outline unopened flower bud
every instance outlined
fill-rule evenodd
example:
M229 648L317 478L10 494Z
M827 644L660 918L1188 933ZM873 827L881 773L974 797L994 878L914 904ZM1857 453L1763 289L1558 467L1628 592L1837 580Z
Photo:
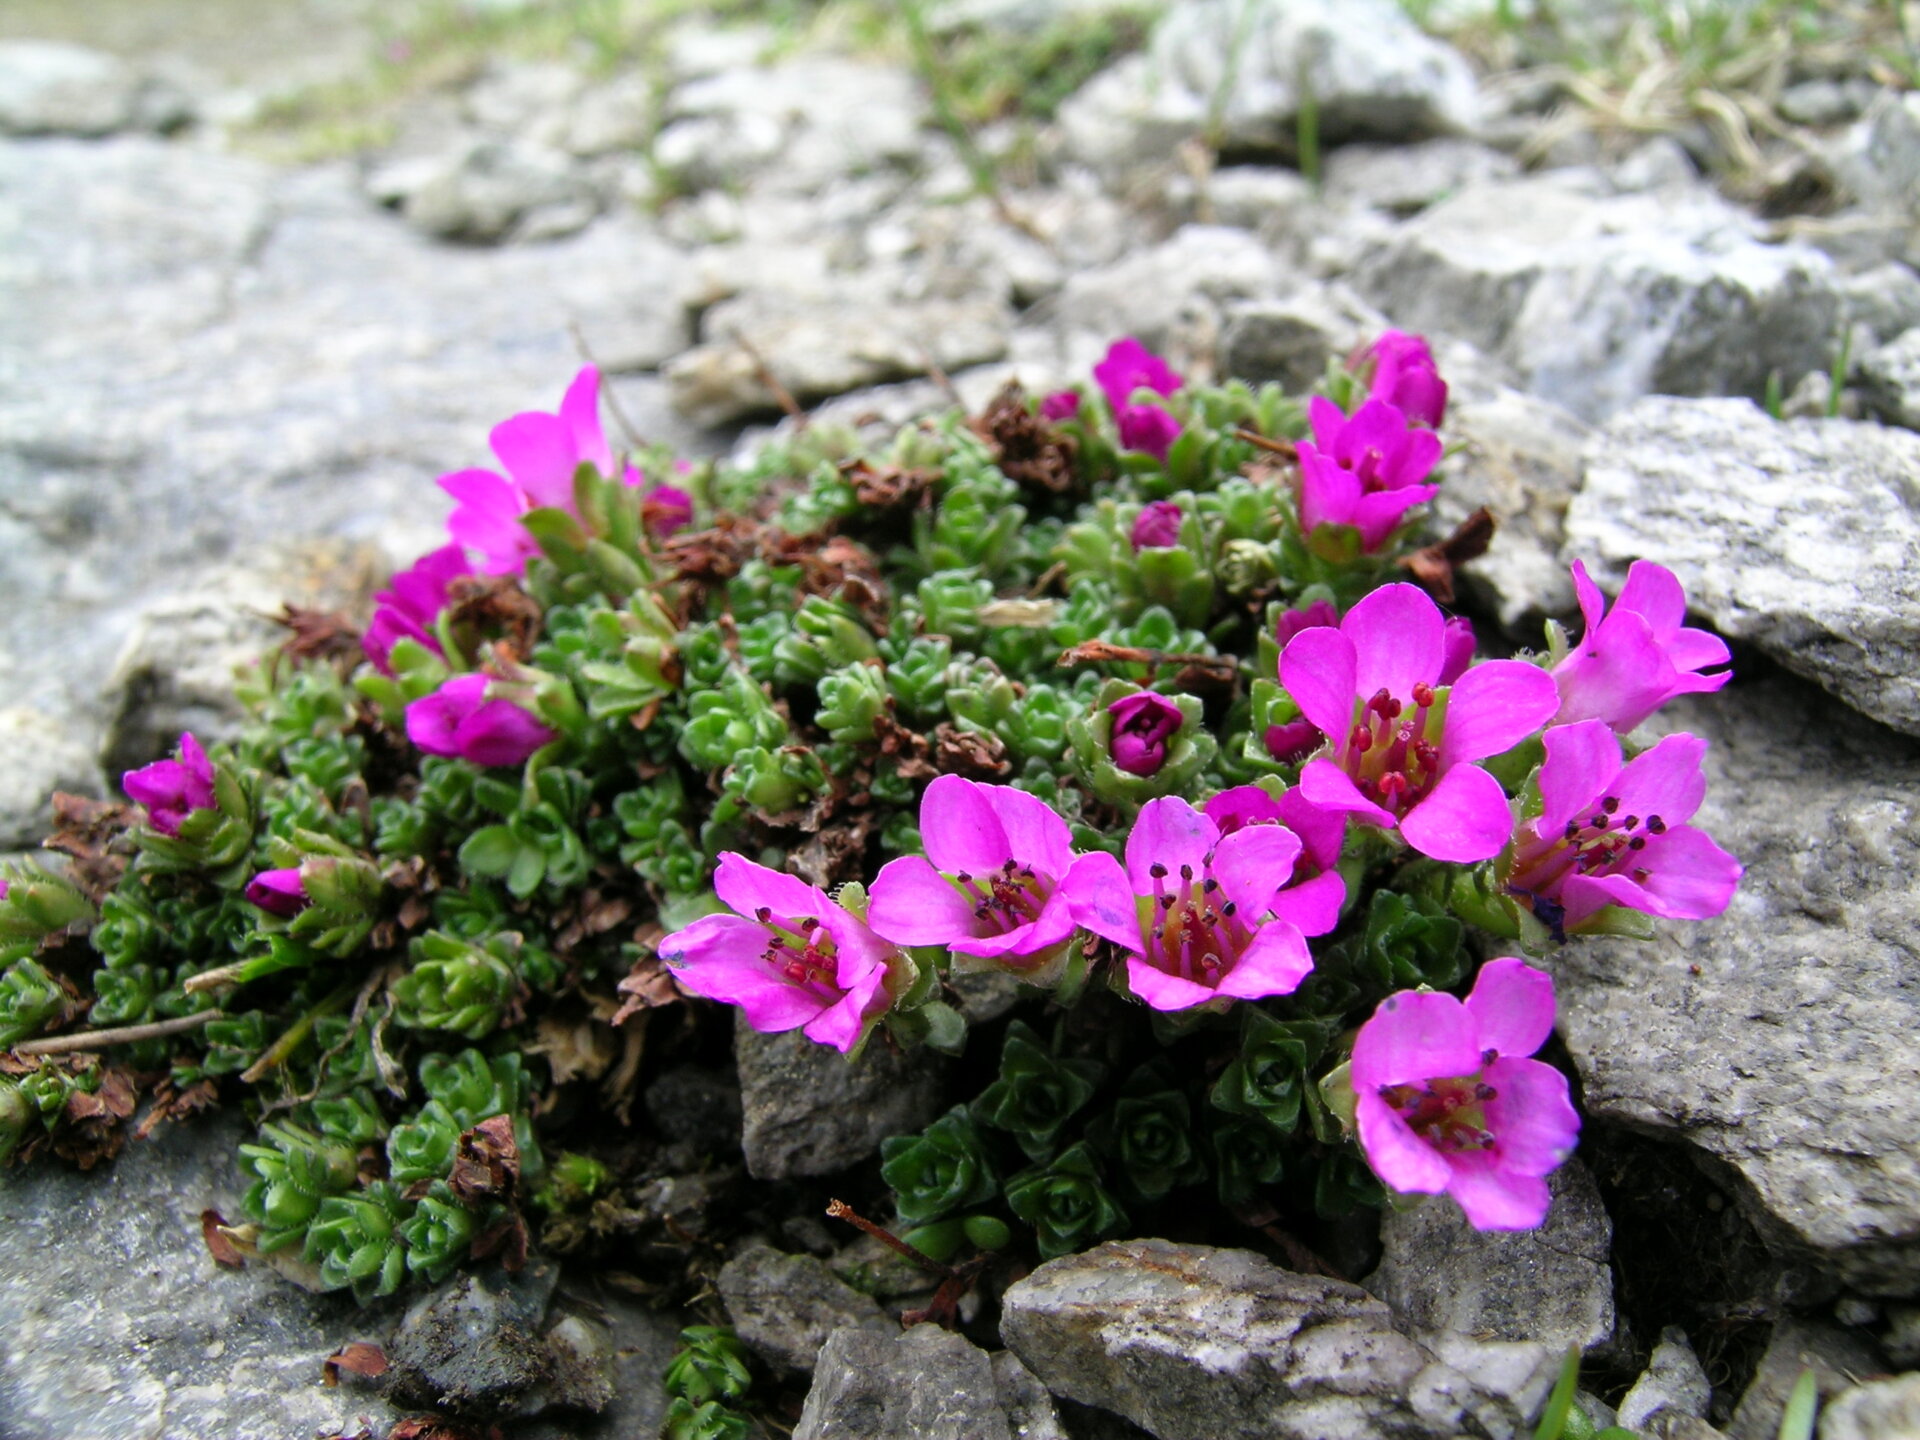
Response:
M1183 516L1180 506L1170 501L1155 501L1145 506L1134 522L1130 536L1133 549L1137 552L1144 548L1168 548L1177 544Z
M1168 742L1181 728L1183 718L1179 707L1170 699L1152 692L1139 692L1119 699L1108 707L1113 719L1111 747L1114 764L1127 773L1140 776L1151 776L1158 773L1166 761Z

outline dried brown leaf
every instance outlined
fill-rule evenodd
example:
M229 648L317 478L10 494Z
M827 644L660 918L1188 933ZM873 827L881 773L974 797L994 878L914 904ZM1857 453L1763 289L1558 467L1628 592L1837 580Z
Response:
M201 1211L200 1218L203 1241L216 1265L226 1269L239 1270L246 1268L244 1258L227 1231L227 1222L218 1210L208 1208Z
M389 1361L381 1347L369 1342L354 1341L347 1344L323 1361L323 1385L338 1386L341 1373L369 1379L378 1378L389 1370Z

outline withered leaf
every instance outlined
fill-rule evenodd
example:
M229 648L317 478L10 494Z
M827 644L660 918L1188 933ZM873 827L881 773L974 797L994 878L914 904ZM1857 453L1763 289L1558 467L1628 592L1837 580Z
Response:
M942 773L958 774L971 779L986 781L1001 779L1013 770L1005 745L998 735L960 730L950 722L942 721L933 732L933 764Z
M674 981L671 973L657 955L647 953L636 962L628 975L617 984L616 990L624 999L612 1018L613 1025L623 1025L629 1017L643 1010L677 1004L684 998Z
M516 1190L520 1174L520 1159L511 1116L501 1115L483 1121L460 1135L448 1183L456 1197L470 1207L483 1200L500 1199L510 1202Z
M200 1219L203 1241L216 1265L226 1269L241 1270L245 1267L244 1257L226 1232L227 1222L218 1210L208 1208L201 1212Z
M1002 472L1017 483L1058 495L1074 491L1081 478L1076 464L1077 446L1073 438L1030 410L1025 392L1018 382L1009 381L990 402L985 412L973 422L975 431L994 448L996 463Z

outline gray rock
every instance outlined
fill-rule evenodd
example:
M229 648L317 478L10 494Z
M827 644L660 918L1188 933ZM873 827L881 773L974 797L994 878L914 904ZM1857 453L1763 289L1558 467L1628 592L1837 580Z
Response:
M495 136L517 138L544 147L558 145L569 127L568 114L587 86L587 78L580 70L560 62L514 62L495 59L463 95L464 107L471 122Z
M1790 1393L1804 1371L1812 1369L1823 1402L1851 1389L1867 1378L1883 1372L1882 1362L1865 1339L1854 1332L1816 1321L1787 1319L1776 1324L1757 1371L1734 1412L1727 1431L1733 1440L1774 1440Z
M1589 1353L1607 1350L1614 1339L1615 1312L1609 1256L1613 1228L1586 1167L1573 1159L1552 1176L1553 1203L1544 1225L1534 1231L1482 1232L1474 1230L1452 1202L1431 1200L1408 1209L1384 1211L1381 1224L1382 1262L1365 1286L1389 1304L1401 1325L1422 1340L1449 1332L1481 1339L1536 1342L1559 1354L1572 1344Z
M1649 727L1706 736L1708 791L1695 823L1748 867L1730 910L1720 918L1665 927L1657 944L1590 936L1552 956L1562 1034L1583 1083L1583 1107L1590 1120L1683 1141L1742 1177L1733 1193L1764 1239L1788 1258L1811 1263L1816 1280L1871 1295L1904 1295L1920 1284L1920 1160L1911 1139L1920 1128L1920 998L1906 981L1915 966L1920 898L1907 880L1920 856L1920 746L1861 720L1790 677L1777 676L1669 705Z
M1006 1291L1001 1331L1011 1349L1057 1395L1115 1412L1165 1440L1372 1440L1376 1437L1449 1437L1476 1423L1492 1434L1511 1434L1518 1417L1495 1411L1466 1378L1393 1329L1388 1307L1357 1287L1333 1280L1292 1274L1249 1252L1144 1239L1104 1244L1088 1252L1048 1262Z
M715 305L702 319L704 343L671 359L665 368L674 407L698 425L714 426L777 409L774 396L762 378L761 365L801 404L938 368L947 372L998 359L1007 352L1009 316L1001 302L983 299L933 299L917 304L888 299L869 284L851 279L831 282L823 293L802 295L761 290Z
M1819 1440L1907 1440L1920 1433L1920 1373L1910 1373L1850 1389L1828 1404L1820 1416Z
M1899 263L1884 263L1841 279L1842 316L1849 326L1863 328L1873 344L1889 341L1920 325L1920 276L1907 266ZM1863 355L1866 348L1855 342L1854 351L1856 357Z
M645 1112L668 1142L691 1144L719 1154L732 1150L740 1131L742 1110L739 1084L733 1073L720 1068L683 1064L667 1069L648 1085L642 1097Z
M106 686L109 720L102 758L112 777L172 751L182 731L191 731L202 744L233 738L243 721L243 709L234 692L237 675L253 667L288 633L271 619L286 604L324 610L359 608L371 594L382 562L372 546L318 542L310 545L277 547L245 564L217 569L192 590L159 600L141 610Z
M1872 83L1857 79L1841 80L1820 77L1801 81L1782 90L1776 104L1782 117L1794 123L1815 127L1825 127L1849 122L1857 118L1878 93Z
M1278 289L1279 273L1270 250L1246 231L1217 226L1189 225L1161 244L1128 256L1104 267L1072 273L1057 299L1056 320L1064 326L1108 339L1130 334L1155 351L1211 354L1216 345L1224 309L1233 303L1271 297Z
M1582 557L1603 585L1620 581L1631 558L1656 560L1679 575L1692 605L1724 635L1755 644L1788 668L1815 680L1859 710L1906 732L1920 735L1920 522L1915 513L1915 476L1920 473L1920 439L1907 432L1838 419L1774 422L1744 401L1646 399L1610 423L1591 442L1582 487L1568 509L1567 554Z
M1920 218L1920 93L1883 90L1838 145L1832 159L1833 169L1849 190L1867 205L1907 220Z
M1412 219L1371 248L1352 277L1357 291L1404 328L1465 339L1515 370L1523 388L1588 419L1605 415L1645 393L1761 395L1775 370L1789 383L1829 365L1841 310L1834 267L1827 257L1805 246L1761 244L1753 221L1704 188L1653 195L1599 195L1590 175L1574 170L1472 185Z
M1184 139L1205 133L1233 153L1292 154L1305 87L1310 84L1322 143L1333 145L1353 140L1403 140L1472 129L1479 109L1472 74L1459 53L1419 32L1397 7L1383 0L1199 0L1169 9L1155 30L1147 53L1122 61L1091 81L1062 107L1058 119L1071 157L1109 172L1166 161Z
M387 1346L389 1391L400 1404L434 1408L453 1414L495 1419L520 1412L524 1403L554 1379L555 1359L539 1332L560 1274L556 1263L535 1257L516 1275L496 1267L460 1274L410 1307Z
M1052 1395L1012 1351L999 1351L992 1354L991 1361L999 1401L1006 1415L1009 1440L1069 1440Z
M46 40L11 40L0 43L0 133L23 135L62 134L84 136L102 136L133 125L139 109L143 81L130 66L115 57L79 46Z
M1565 540L1565 515L1581 478L1581 455L1592 431L1557 405L1504 387L1485 399L1468 396L1450 404L1443 433L1459 450L1443 470L1443 484L1435 502L1433 530L1444 536L1476 509L1485 507L1497 525L1488 553L1468 564L1456 583L1494 613L1507 629L1529 645L1539 642L1541 618L1571 613L1575 602L1568 568L1561 555Z
M1902 1370L1920 1368L1920 1305L1906 1304L1888 1306L1887 1325L1881 1341L1891 1363Z
M742 1025L736 1030L735 1045L744 1108L743 1145L750 1174L761 1180L827 1175L869 1158L887 1136L915 1132L933 1119L941 1104L944 1070L921 1054L910 1059L872 1043L853 1063L832 1049L815 1044L798 1031L765 1036Z
M576 156L590 157L641 149L651 137L657 123L657 100L654 85L646 75L628 74L588 91L569 109L564 144Z
M810 1255L788 1255L764 1246L755 1246L732 1258L722 1269L716 1285L740 1339L780 1374L790 1376L811 1374L822 1345L837 1331L852 1329L889 1337L898 1330L873 1298L847 1286L819 1259Z
M1471 140L1448 137L1405 146L1355 145L1338 148L1326 157L1323 174L1324 195L1331 201L1368 206L1396 214L1412 214L1429 207L1472 184L1507 179L1519 174L1520 164L1511 156Z
M518 225L528 239L552 239L579 231L597 215L600 201L562 152L525 142L482 142L452 156L440 171L411 190L402 207L407 220L422 232L435 238L484 243L502 240Z
M1652 1354L1648 1366L1621 1401L1618 1423L1630 1429L1643 1428L1656 1414L1673 1413L1705 1418L1711 1398L1711 1384L1683 1331L1668 1326Z
M56 790L98 798L104 791L100 767L86 745L76 740L72 726L37 709L16 706L0 709L0 850L21 850L36 846L51 830L50 802Z
M813 1381L793 1440L1010 1440L1008 1421L999 1396L994 1367L987 1354L961 1336L924 1323L891 1338L862 1328L836 1330L821 1349Z
M8 1242L0 1252L0 1431L21 1440L272 1440L357 1429L363 1417L387 1420L386 1406L362 1392L322 1385L322 1361L349 1339L376 1339L393 1313L390 1304L363 1312L346 1297L309 1295L264 1264L236 1273L216 1268L201 1238L199 1212L208 1207L238 1218L242 1181L234 1153L251 1128L233 1113L163 1130L149 1142L133 1142L115 1162L84 1174L54 1162L0 1174L0 1201L8 1218Z
M1313 185L1295 170L1276 166L1236 165L1215 170L1201 182L1168 185L1169 198L1179 206L1182 215L1200 223L1263 231L1284 223L1289 215L1314 203Z
M1877 417L1890 424L1920 431L1920 325L1860 358L1859 371L1868 406Z

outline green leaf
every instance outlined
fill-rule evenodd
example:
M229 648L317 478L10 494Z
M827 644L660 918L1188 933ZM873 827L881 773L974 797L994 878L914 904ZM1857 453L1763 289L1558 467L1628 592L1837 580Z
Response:
M1579 1379L1580 1351L1578 1346L1569 1346L1559 1375L1550 1393L1534 1433L1534 1440L1562 1440L1568 1416L1573 1404L1574 1393Z
M1814 1369L1808 1368L1801 1372L1789 1396L1777 1434L1777 1440L1812 1440L1819 1401L1818 1381Z

